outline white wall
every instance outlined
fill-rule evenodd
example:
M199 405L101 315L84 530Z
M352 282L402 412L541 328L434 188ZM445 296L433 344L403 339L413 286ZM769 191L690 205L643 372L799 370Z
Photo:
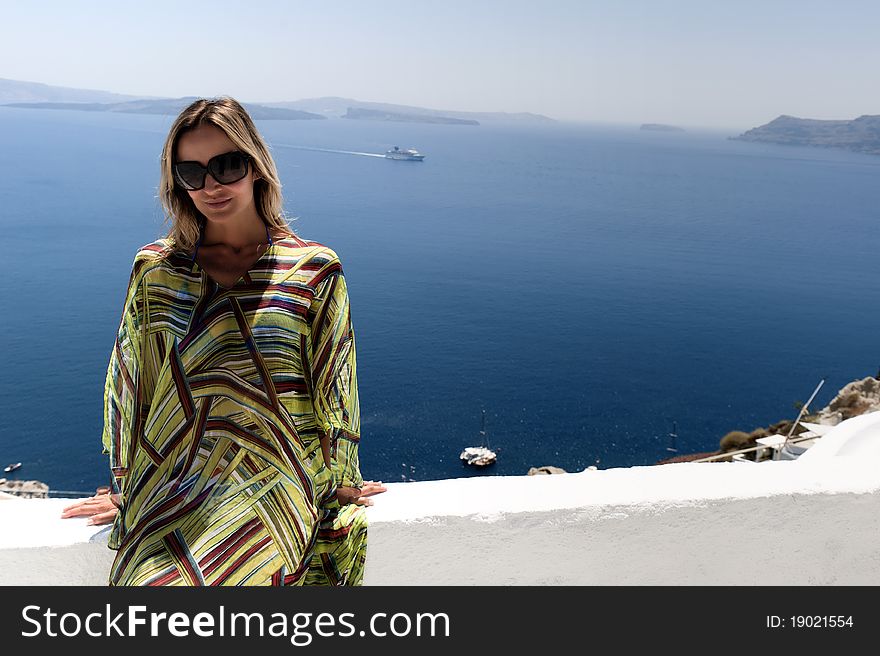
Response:
M547 476L493 477L391 484L368 511L370 522L366 585L536 584L633 585L673 584L692 585L880 585L880 470L874 459L840 456L765 463L684 463ZM60 520L59 513L68 500L0 500L0 584L103 585L114 553L106 548L105 535L80 519Z

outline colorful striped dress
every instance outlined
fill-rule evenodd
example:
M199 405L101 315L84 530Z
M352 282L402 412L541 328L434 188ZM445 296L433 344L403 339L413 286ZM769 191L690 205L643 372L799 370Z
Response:
M338 256L328 247L293 236L275 241L231 289L218 286L189 254L173 251L165 239L144 246L135 257L118 334L108 369L104 397L104 450L110 457L114 492L121 494L121 507L111 531L109 546L118 551L109 576L110 585L234 585L361 584L366 550L366 515L362 505L337 506L335 487L363 485L358 463L359 417L354 341L346 283ZM330 435L332 467L326 467L320 450L319 433Z

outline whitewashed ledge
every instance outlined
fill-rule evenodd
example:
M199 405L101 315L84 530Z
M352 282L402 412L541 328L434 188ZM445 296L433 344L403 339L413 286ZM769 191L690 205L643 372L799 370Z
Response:
M391 484L368 511L370 524L366 585L880 585L880 412L842 423L797 460L759 463L687 463L590 471L559 475L474 478ZM106 532L85 525L85 520L58 518L66 499L28 500L0 499L0 585L103 585L114 553L106 547Z

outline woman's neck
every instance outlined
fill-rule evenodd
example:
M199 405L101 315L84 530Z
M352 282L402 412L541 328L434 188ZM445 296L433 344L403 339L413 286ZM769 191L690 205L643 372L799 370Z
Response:
M204 229L203 246L210 246L222 244L237 250L252 244L261 244L266 242L267 230L266 225L258 215L254 214L244 218L228 223L218 223L207 220Z

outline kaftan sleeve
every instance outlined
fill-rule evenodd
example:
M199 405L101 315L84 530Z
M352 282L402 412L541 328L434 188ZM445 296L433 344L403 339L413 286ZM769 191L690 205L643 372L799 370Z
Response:
M121 495L120 510L117 514L109 540L109 547L116 548L124 535L123 524L124 509L128 491L127 483L135 437L139 422L142 349L143 307L139 272L141 265L136 259L129 282L120 323L108 366L104 389L102 444L104 453L109 455L111 474L111 492Z
M312 319L310 340L311 354L309 365L313 388L313 401L318 431L330 437L331 469L335 485L360 488L364 484L359 467L358 449L360 438L360 416L356 372L356 354L347 287L339 260L334 258L323 269L330 272L316 287L309 315Z

